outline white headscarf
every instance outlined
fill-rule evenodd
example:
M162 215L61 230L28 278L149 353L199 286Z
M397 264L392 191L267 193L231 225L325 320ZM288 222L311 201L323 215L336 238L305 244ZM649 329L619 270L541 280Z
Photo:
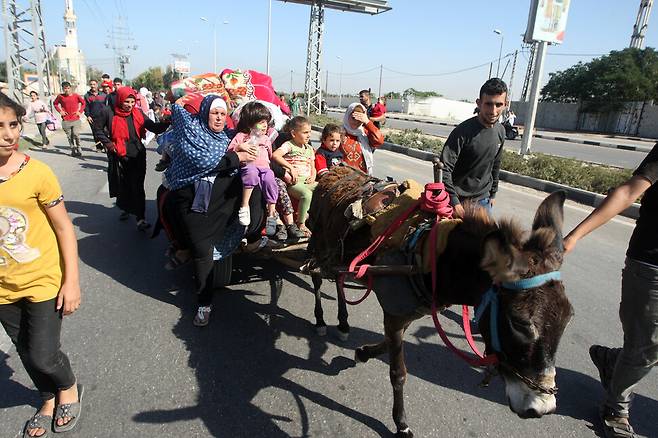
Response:
M366 108L361 104L356 102L349 105L344 115L343 125L345 132L354 136L355 136L360 144L366 167L368 174L372 176L374 164L373 150L370 144L366 132L362 124L357 129L350 127L350 120L355 109L358 105L363 109L364 114L367 114Z

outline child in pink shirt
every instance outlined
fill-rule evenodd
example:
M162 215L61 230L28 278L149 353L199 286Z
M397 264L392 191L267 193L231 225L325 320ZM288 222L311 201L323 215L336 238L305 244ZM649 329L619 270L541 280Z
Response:
M229 146L229 150L233 150L240 144L248 143L258 148L257 157L254 161L249 162L240 168L240 173L244 188L241 207L238 212L239 223L247 227L250 223L250 214L249 201L254 188L258 185L261 189L267 205L266 235L271 236L275 234L277 220L275 207L278 196L278 189L273 172L270 167L270 161L272 154L272 145L267 133L269 123L271 119L271 113L264 105L258 102L252 102L245 105L240 112L240 117L237 128L238 133L233 139Z

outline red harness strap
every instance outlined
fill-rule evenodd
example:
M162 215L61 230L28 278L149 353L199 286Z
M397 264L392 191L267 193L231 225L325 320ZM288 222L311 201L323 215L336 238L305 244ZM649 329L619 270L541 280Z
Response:
M480 367L491 365L498 363L498 359L495 354L487 355L483 355L478 349L473 338L470 326L470 320L468 306L462 305L462 315L463 329L468 343L475 355L470 355L459 350L448 338L438 318L436 305L437 297L436 249L436 236L439 222L437 221L430 232L429 238L430 240L430 258L432 269L431 275L432 279L432 299L431 310L433 322L438 333L446 347L466 362L471 366Z

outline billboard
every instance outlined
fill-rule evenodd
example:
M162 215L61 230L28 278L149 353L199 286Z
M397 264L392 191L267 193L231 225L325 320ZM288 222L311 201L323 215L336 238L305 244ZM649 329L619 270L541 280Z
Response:
M531 43L535 41L543 41L554 44L562 44L565 32L570 0L532 0L530 10L527 29L524 38L525 43Z
M190 62L186 61L175 61L174 64L174 71L178 73L187 74L189 74L191 69Z

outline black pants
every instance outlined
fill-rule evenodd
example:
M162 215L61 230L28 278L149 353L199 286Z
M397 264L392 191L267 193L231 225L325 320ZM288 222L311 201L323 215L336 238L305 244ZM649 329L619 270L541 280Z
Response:
M44 122L42 123L37 123L37 126L40 134L42 138L42 146L49 145L49 141L47 137L46 128L46 123Z
M14 303L0 305L0 322L15 346L25 369L39 392L42 399L47 400L52 399L58 391L68 389L74 385L76 380L67 357L60 349L60 338L62 318L61 313L56 311L56 299L35 303L23 299Z
M146 171L146 152L143 148L136 157L130 158L124 158L121 163L122 174L116 203L120 209L136 216L136 220L145 219L145 191L144 186Z

